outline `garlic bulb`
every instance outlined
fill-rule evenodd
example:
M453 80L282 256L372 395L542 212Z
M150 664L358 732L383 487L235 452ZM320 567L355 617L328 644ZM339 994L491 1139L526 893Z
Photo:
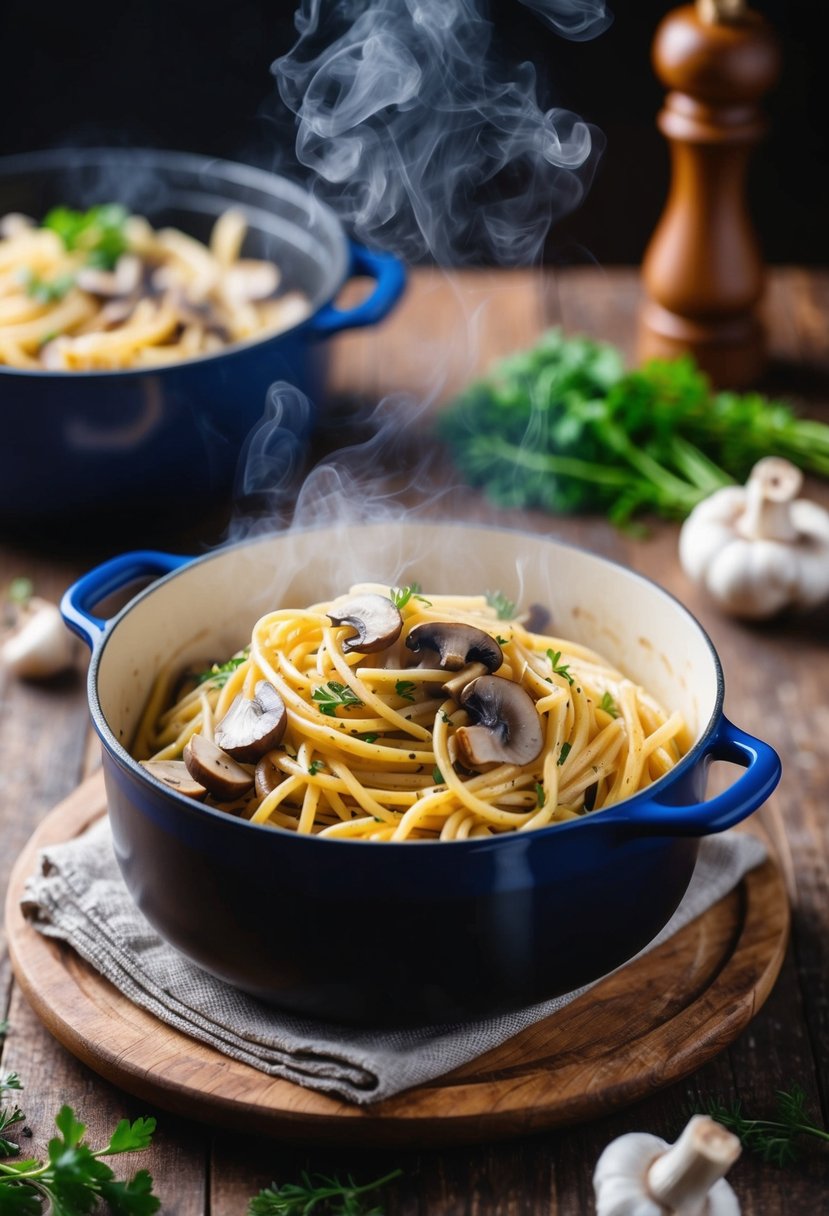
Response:
M14 630L4 641L0 650L0 665L21 679L44 679L58 674L73 665L76 649L74 641L66 626L56 605L38 597L32 597L27 603Z
M738 1138L707 1116L694 1116L673 1146L650 1133L629 1133L612 1142L603 1152L594 1171L593 1182L596 1200L596 1216L739 1216L740 1206L733 1191L723 1176L741 1153Z
M679 560L685 572L695 582L703 586L721 608L739 617L759 619L770 617L787 608L808 609L829 598L829 513L818 504L798 497L803 478L799 468L782 458L766 457L754 466L745 487L728 487L714 492L694 509L683 524L679 540Z

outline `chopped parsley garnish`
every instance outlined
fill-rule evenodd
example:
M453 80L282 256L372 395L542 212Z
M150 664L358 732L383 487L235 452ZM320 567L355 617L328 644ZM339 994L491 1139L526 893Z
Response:
M57 276L51 280L44 279L28 268L24 268L20 276L28 296L39 303L46 304L62 300L74 285L74 275L66 273Z
M500 635L496 635L495 641L501 646L507 645L511 639L504 637Z
M599 708L614 718L618 717L620 712L611 694L607 691L603 694L599 704Z
M213 664L211 668L198 674L196 678L198 684L209 682L216 687L223 687L233 672L246 661L249 656L249 648L246 649L222 664Z
M572 749L572 744L568 741L566 741L562 744L557 763L559 767L564 764Z
M517 614L517 605L511 601L500 591L487 591L485 594L486 601L489 606L494 609L499 620L511 620L515 618Z
M359 738L368 743L375 743L379 736L375 733L365 733L367 734L360 735Z
M445 784L443 776L439 767L435 766L432 773L434 783L437 785Z
M553 672L561 676L567 680L570 685L573 685L574 679L569 670L569 665L562 665L560 662L562 652L548 649L547 656L550 660Z
M535 787L538 808L543 807L545 800L545 793L543 784L536 782Z
M325 768L325 762L318 759L313 761L312 761L308 768L309 775L314 776L321 770Z
M427 606L431 606L431 602L420 594L421 589L419 584L413 582L411 585L400 588L389 588L389 597L394 605L400 610L404 607L413 599L417 600Z
M42 226L55 232L59 235L66 249L72 251L78 250L86 253L88 265L102 269L111 270L128 247L125 224L129 214L126 208L118 204L105 204L95 206L84 212L62 206L54 208L46 215Z
M331 717L335 717L337 708L351 708L364 704L349 686L333 680L313 690L312 697L313 701L317 703L320 712Z
M398 680L395 685L395 691L400 698L411 702L415 700L416 685L413 681Z

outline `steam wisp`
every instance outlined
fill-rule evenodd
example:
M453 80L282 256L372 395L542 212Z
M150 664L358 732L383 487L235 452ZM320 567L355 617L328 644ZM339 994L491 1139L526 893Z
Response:
M514 266L538 261L550 223L576 208L586 189L602 138L577 116L562 108L541 109L534 66L500 64L493 43L493 29L478 0L350 0L336 4L304 0L294 20L299 36L292 50L272 64L280 95L296 119L296 159L312 173L312 188L334 206L346 226L364 243L393 250L410 264L430 258L447 267L482 262ZM563 36L582 40L602 31L610 21L602 0L526 0L526 6Z

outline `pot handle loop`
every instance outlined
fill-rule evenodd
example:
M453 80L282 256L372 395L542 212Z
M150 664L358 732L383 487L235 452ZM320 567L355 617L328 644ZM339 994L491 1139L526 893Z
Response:
M168 554L160 551L145 550L127 553L106 561L83 576L68 588L62 597L60 609L66 625L93 649L102 638L109 624L108 620L94 614L91 610L104 599L139 579L157 577L171 572L191 561L191 557Z
M631 827L642 828L650 834L700 836L725 830L739 823L765 802L778 783L781 773L781 762L775 750L764 742L744 732L722 716L718 729L704 748L702 763L719 760L738 764L746 770L729 788L707 801L688 805L677 805L661 799L658 791L654 792L650 801L631 816L629 823ZM670 798L670 788L665 791L665 798Z
M354 243L350 243L351 259L350 275L364 275L374 279L376 283L374 290L351 309L339 309L332 303L323 306L308 322L306 331L316 337L325 337L345 329L375 324L385 317L400 297L405 287L406 277L404 266L395 255L371 251Z

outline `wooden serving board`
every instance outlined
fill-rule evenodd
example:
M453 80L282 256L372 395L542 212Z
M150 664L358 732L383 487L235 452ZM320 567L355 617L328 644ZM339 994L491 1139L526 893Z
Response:
M136 1006L67 947L39 934L22 917L19 904L26 878L35 870L39 847L75 837L106 809L101 775L88 780L42 822L17 861L9 886L6 920L12 964L21 989L47 1028L69 1051L111 1082L159 1107L203 1121L296 1141L367 1145L440 1145L504 1138L598 1117L689 1074L730 1043L743 1029L766 999L782 965L789 928L788 899L779 871L771 860L748 874L738 888L668 942L608 978L560 1012L445 1077L368 1107L359 1107L268 1076L172 1029Z

